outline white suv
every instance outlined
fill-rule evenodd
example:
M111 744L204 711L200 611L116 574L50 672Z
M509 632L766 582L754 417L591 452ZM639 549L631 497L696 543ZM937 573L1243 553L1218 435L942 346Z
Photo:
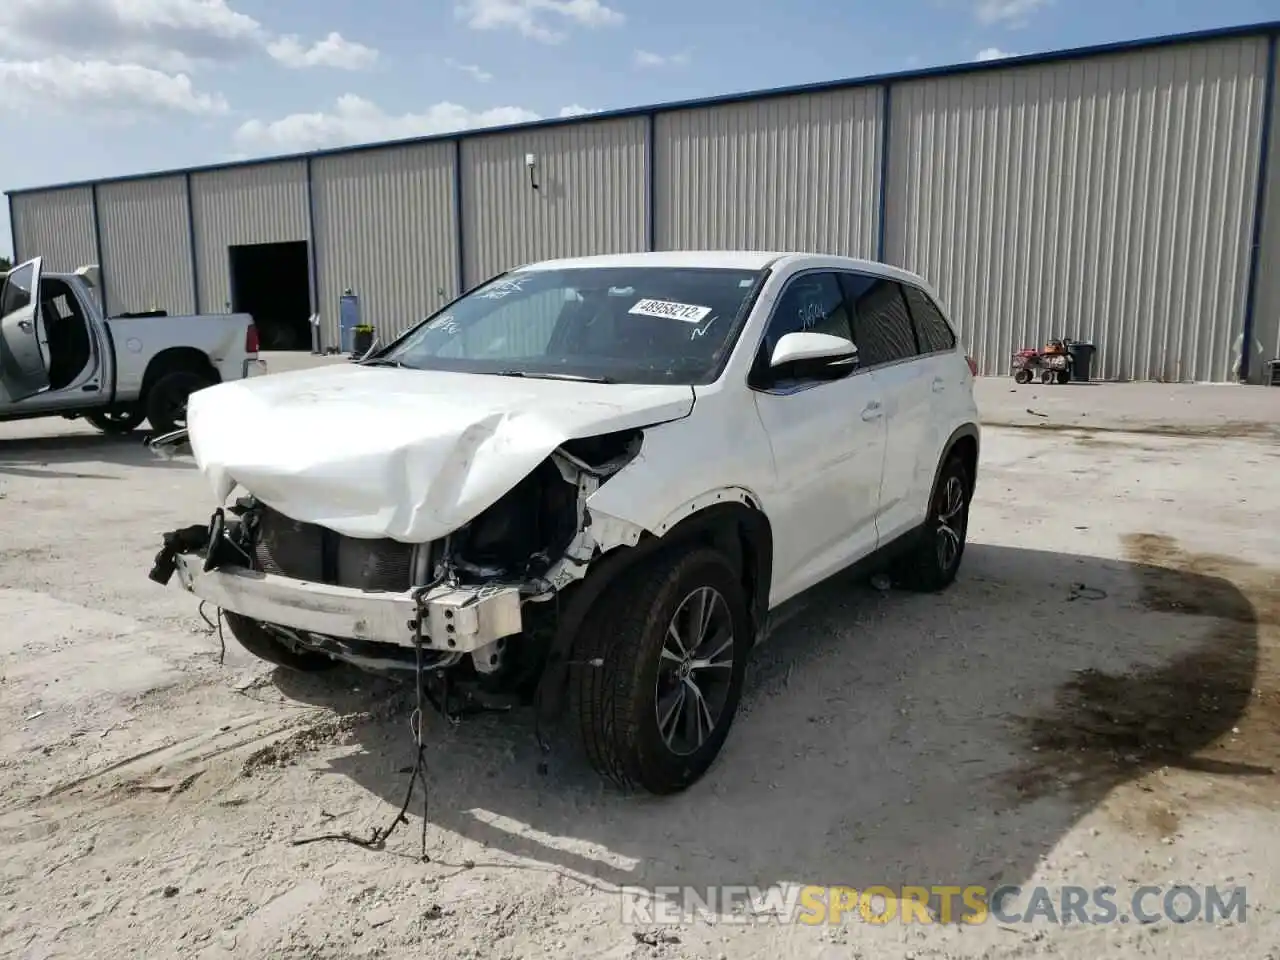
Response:
M882 264L828 255L681 251L541 262L511 271L462 296L365 360L219 385L194 394L187 409L190 447L220 503L210 523L167 534L151 577L162 583L176 570L185 589L221 608L232 633L254 654L285 667L312 671L344 662L429 683L448 678L481 696L534 699L543 715L567 703L594 767L617 783L663 794L684 789L703 775L722 747L739 703L747 658L780 604L858 561L870 561L908 587L935 591L951 583L961 562L980 446L972 367L933 292L918 276Z

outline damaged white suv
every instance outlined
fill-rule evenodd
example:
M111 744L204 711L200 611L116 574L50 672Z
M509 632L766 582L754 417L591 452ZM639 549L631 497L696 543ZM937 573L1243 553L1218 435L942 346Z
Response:
M566 703L593 766L617 783L663 794L681 790L703 775L722 747L740 701L747 658L781 604L855 562L871 560L907 587L936 591L952 582L961 561L978 460L979 431L971 365L931 289L917 276L883 264L829 256L751 252L679 252L596 257L525 265L469 292L367 359L215 386L193 395L187 408L190 448L220 503L210 523L168 533L151 577L164 584L176 570L185 589L222 610L232 633L253 654L284 667L315 671L343 661L368 670L450 679L493 696L533 698L545 714Z

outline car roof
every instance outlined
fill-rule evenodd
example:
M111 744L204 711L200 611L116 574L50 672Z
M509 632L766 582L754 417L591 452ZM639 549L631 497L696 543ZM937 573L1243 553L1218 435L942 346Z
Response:
M841 256L791 251L714 250L682 250L600 255L539 261L514 268L523 271L580 268L622 268L631 267L714 268L752 270L786 266L801 269L810 267L854 270L921 283L921 278L910 272L881 262Z

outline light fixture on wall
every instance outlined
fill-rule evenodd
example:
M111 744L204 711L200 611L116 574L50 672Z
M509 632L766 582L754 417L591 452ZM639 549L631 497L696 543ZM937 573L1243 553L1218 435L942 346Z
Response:
M536 190L539 189L539 185L536 181L535 174L535 169L537 161L535 154L531 153L526 153L525 158L525 164L527 168L531 187Z

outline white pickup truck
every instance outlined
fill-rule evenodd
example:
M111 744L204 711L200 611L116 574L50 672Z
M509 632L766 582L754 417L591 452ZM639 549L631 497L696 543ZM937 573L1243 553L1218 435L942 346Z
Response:
M258 359L259 339L252 317L246 314L181 316L155 315L104 317L97 292L97 266L87 266L69 274L43 273L41 257L14 266L5 276L0 294L0 421L52 416L82 417L107 434L132 432L146 418L155 432L163 434L185 425L187 398L198 389L264 372L266 366Z

